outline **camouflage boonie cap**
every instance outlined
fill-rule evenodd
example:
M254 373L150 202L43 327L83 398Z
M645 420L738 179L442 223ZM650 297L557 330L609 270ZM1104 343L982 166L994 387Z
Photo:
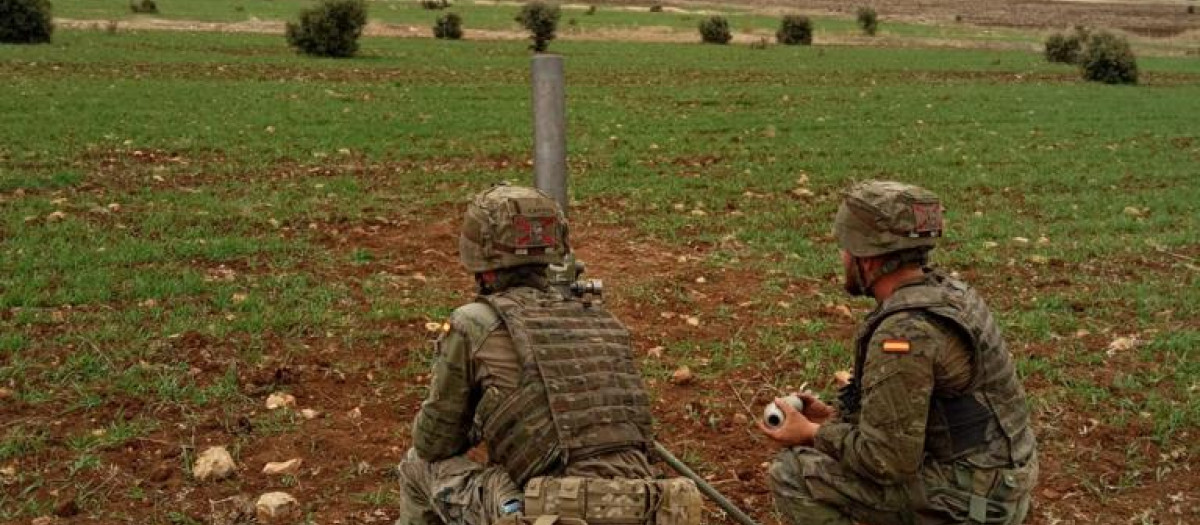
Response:
M501 183L475 196L469 205L464 218L459 241L459 254L461 262L468 271L474 273L529 264L559 264L569 251L567 221L555 200L538 189Z
M834 234L840 246L852 255L858 257L872 257L901 250L925 246L934 247L937 239L943 235L943 208L936 194L914 185L891 181L867 181L854 186L845 194L834 221Z

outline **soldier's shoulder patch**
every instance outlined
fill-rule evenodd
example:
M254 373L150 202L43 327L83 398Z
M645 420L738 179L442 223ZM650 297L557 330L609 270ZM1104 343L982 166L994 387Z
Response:
M908 340L900 339L885 339L882 343L882 352L889 354L905 354L911 352L911 345Z

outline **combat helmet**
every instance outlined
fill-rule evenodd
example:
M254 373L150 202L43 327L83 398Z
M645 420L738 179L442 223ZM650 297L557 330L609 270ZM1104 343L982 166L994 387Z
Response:
M913 185L891 181L867 181L853 186L845 195L834 220L834 235L840 247L854 257L871 257L916 248L932 249L943 234L943 208L937 195L928 190Z
M564 215L554 199L540 190L501 183L476 195L469 204L464 219L459 240L459 256L464 267L472 274L530 264L559 264L570 251L568 240L568 226Z

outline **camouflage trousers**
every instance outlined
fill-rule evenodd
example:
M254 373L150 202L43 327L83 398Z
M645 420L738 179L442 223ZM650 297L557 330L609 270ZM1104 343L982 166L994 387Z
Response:
M513 502L522 502L523 494L502 467L486 466L461 456L431 463L420 459L412 449L398 467L401 486L401 516L395 525L491 525L507 513L521 509L513 507Z
M1036 458L1028 465L1013 469L972 469L964 464L926 464L914 482L897 485L880 485L845 468L834 458L808 447L796 447L779 453L769 468L769 482L777 510L789 525L850 525L857 523L876 525L938 525L961 524L1015 525L1023 522L1029 510L1031 490L1037 478L1038 468Z

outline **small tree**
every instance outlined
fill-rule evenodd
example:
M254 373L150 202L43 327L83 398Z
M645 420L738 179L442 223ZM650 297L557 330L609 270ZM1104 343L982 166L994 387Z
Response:
M549 4L539 0L535 0L524 5L515 20L530 32L530 37L533 43L529 48L538 53L545 52L550 42L556 38L557 23L562 15L558 4Z
M699 23L699 30L703 42L723 45L728 43L732 38L732 34L728 22L724 17L718 16L713 16L703 20Z
M872 36L876 34L878 27L878 19L876 10L868 6L864 6L857 9L857 23L865 35Z
M1083 78L1087 80L1112 84L1136 84L1138 79L1138 72L1135 56L1126 39L1105 31L1101 31L1091 35L1088 39L1080 58L1080 62Z
M46 43L50 41L53 30L51 7L49 0L0 0L0 43Z
M298 23L288 22L286 29L286 37L289 44L305 54L316 56L339 57L351 57L358 51L358 40L367 21L366 7L364 0L322 0L320 4L302 12Z
M776 34L776 39L780 44L791 45L811 45L813 38L813 28L811 20L808 17L800 15L787 15L782 18L780 27Z
M462 27L462 20L461 16L455 13L451 12L437 18L433 27L434 38L456 40L461 39L463 35Z
M130 2L130 8L132 12L136 13L155 14L159 12L155 0L142 0L138 1Z

